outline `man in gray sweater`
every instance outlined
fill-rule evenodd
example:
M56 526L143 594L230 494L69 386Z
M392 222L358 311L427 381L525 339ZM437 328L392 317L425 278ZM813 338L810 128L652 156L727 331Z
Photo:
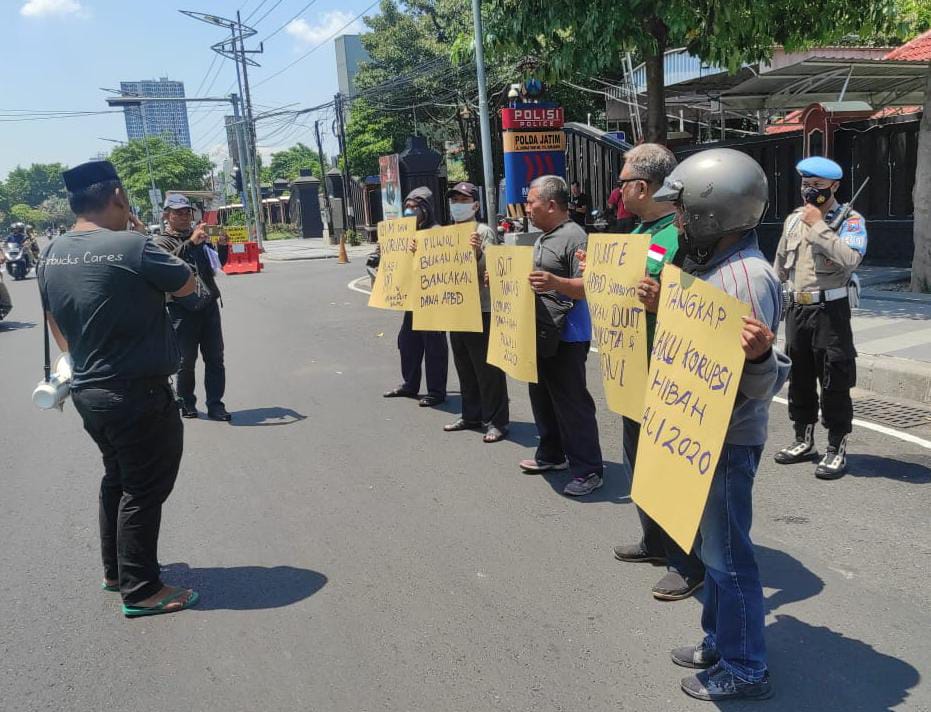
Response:
M778 279L759 248L755 231L767 207L767 180L760 166L747 155L731 149L713 149L690 156L673 171L653 199L675 203L687 253L682 269L716 286L752 307L740 337L746 358L730 423L702 518L695 548L706 568L704 604L701 623L705 636L700 644L671 651L674 663L701 671L682 680L681 687L689 696L714 702L731 699L763 699L771 696L764 637L764 614L762 588L750 534L752 515L752 486L767 436L769 404L786 380L790 366L788 358L773 347L783 305Z

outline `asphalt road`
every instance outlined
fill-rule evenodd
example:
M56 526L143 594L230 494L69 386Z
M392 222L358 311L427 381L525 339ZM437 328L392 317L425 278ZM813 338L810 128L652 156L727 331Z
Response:
M458 403L452 398L444 412L380 397L399 377L395 336L401 315L367 309L365 296L346 288L364 269L359 259L346 267L329 261L270 264L264 273L224 278L229 407L235 422L187 421L182 473L164 512L160 557L170 582L194 585L203 597L196 610L132 622L120 614L117 596L101 592L95 508L100 458L70 403L63 413L37 411L28 398L41 373L42 332L35 280L10 284L16 309L0 327L2 429L0 443L0 709L5 711L122 709L362 712L366 711L619 710L672 712L715 708L686 698L677 685L685 671L669 662L669 649L699 641L699 602L656 603L648 592L661 570L613 561L612 545L633 542L639 530L620 456L620 420L605 409L593 358L589 364L608 466L607 485L583 501L560 496L563 479L521 475L515 463L530 453L535 437L525 386L511 381L513 440L486 446L475 433L442 433ZM783 405L774 405L771 436L757 480L754 529L767 602L767 634L775 697L770 703L730 704L726 709L822 710L931 710L931 611L931 449L858 427L850 440L852 474L832 484L815 480L810 467L778 468L770 456L789 436Z

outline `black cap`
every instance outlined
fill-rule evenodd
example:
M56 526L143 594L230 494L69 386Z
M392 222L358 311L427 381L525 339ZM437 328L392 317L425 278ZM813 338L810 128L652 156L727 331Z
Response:
M112 163L104 160L87 162L79 165L62 173L62 177L67 191L74 193L92 185L108 181L118 181L119 177Z
M457 194L463 195L477 201L479 200L479 195L478 190L474 184L464 181L456 184L447 191L447 199Z

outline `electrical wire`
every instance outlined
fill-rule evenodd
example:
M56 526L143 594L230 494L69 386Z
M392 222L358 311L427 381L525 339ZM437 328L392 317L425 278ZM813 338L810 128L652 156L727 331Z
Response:
M256 27L272 12L281 4L283 0L277 0L273 6L268 10L257 20L250 26L254 29ZM263 0L263 5L265 1Z

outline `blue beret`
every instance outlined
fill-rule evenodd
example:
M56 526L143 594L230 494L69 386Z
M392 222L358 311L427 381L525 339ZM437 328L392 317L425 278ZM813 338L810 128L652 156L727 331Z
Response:
M79 165L62 173L62 177L67 191L76 192L98 183L119 180L115 167L108 161L91 161Z
M829 159L818 156L814 156L802 160L796 165L796 169L800 176L807 178L820 178L832 180L840 180L843 176L843 170L840 165Z

